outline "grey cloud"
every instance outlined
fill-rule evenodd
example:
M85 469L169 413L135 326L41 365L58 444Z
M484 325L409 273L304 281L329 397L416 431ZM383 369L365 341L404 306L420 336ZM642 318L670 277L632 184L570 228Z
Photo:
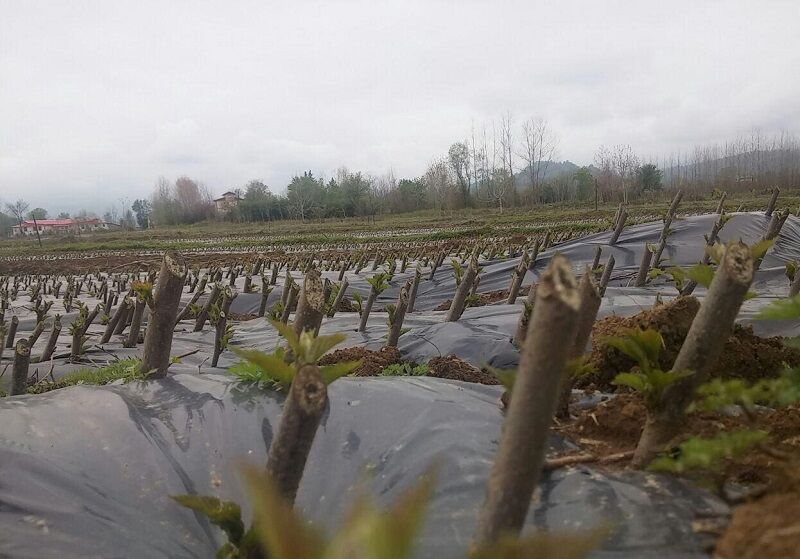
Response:
M281 191L293 174L306 169L329 176L340 165L377 174L392 168L398 177L419 175L433 157L445 154L450 143L466 137L472 128L510 111L517 122L534 115L548 118L560 136L560 157L588 164L598 144L628 143L645 156L690 148L697 143L722 141L753 129L800 131L800 72L800 4L788 1L672 2L661 5L631 1L508 2L253 2L57 1L0 2L0 199L24 198L53 210L103 209L122 198L148 195L157 177L190 174L218 191L258 178Z

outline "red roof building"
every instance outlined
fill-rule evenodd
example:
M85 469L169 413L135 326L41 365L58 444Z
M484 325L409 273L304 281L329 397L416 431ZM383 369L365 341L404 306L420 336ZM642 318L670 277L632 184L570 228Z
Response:
M106 230L119 226L115 224L106 222L97 218L92 218L88 219L57 219L27 220L19 224L12 226L12 236L32 236L36 234L38 228L39 235L54 234L79 234L83 232L91 232L101 230Z

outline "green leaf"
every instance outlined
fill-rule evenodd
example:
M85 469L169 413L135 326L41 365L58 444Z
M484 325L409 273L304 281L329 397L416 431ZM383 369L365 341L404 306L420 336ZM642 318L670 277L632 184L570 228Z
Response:
M595 370L594 366L590 363L588 355L582 355L568 360L565 369L565 373L570 378L577 378L582 377L594 372Z
M421 528L425 510L433 490L435 473L431 473L423 476L417 484L408 490L386 511L382 512L366 497L360 498L348 514L345 524L331 543L325 555L326 559L351 559L355 557L374 559L406 559L411 556L416 536Z
M775 239L771 239L769 240L763 240L755 244L750 247L750 251L754 259L762 258L766 253L775 243Z
M770 319L777 320L783 320L796 319L800 318L800 295L793 296L795 297L775 301L769 305L761 309L755 317L759 320L766 320Z
M686 274L687 276L698 284L707 288L710 286L715 274L715 272L711 265L697 264L687 269Z
M299 353L300 347L298 336L295 334L293 326L281 322L277 320L269 320L270 324L278 330L279 334L286 339L289 346L295 353Z
M787 262L785 266L785 273L790 282L794 281L795 276L797 271L797 262L791 261L793 262Z
M636 361L643 371L647 371L658 366L658 361L661 351L664 346L663 338L659 332L653 329L641 330L635 328L631 328L624 331L621 335L612 337L606 337L603 341L608 345L615 348Z
M243 470L244 481L249 491L253 508L253 527L267 558L272 559L322 559L325 554L326 543L322 534L307 523L294 511L292 506L281 497L273 482L262 469L248 467Z
M755 430L740 430L729 432L724 432L712 438L702 438L696 437L688 439L679 445L676 457L662 457L653 461L647 469L653 471L663 471L675 473L683 473L694 470L717 471L724 460L733 459L743 454L754 445L765 440L767 436L767 432Z
M241 517L241 510L238 504L228 501L223 501L215 497L185 494L169 496L183 506L203 514L208 518L211 523L221 528L226 534L230 542L236 546L240 545L244 532L244 526Z
M314 338L311 333L306 332L312 339L309 353L306 355L307 363L315 363L331 349L345 340L348 337L342 333L338 333L327 335L321 335Z
M790 338L784 338L783 343L786 347L788 347L796 349L800 349L800 337L794 337Z
M256 350L246 350L233 347L230 349L239 357L256 365L273 380L285 387L289 387L294 377L295 369L278 355L274 354L269 354Z
M681 290L683 289L684 284L686 277L684 270L679 267L671 267L666 269L666 273L670 274L675 284L676 289Z
M512 392L515 381L517 370L515 369L501 369L489 366L486 366L487 371L493 375L507 391Z
M725 244L718 242L710 247L705 247L705 252L711 259L714 263L718 265L721 261L724 255L725 249Z
M643 375L632 373L618 373L615 377L612 383L616 385L629 387L637 391L642 392L646 389L647 383Z
M355 370L361 365L361 361L343 361L334 364L322 366L320 368L320 372L324 382L327 385L331 384L332 382L341 377L349 374Z
M582 559L586 557L605 540L611 535L611 529L605 525L595 529L578 532L542 532L518 537L506 535L501 537L494 543L471 554L469 559Z

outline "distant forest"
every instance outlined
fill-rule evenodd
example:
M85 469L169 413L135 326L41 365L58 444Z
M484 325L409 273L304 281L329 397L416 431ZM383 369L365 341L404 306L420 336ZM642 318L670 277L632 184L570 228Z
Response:
M212 193L200 180L183 176L174 181L159 177L151 197L139 199L119 212L114 206L102 217L130 228L185 224L211 219L249 222L270 220L363 217L428 209L445 210L480 208L502 209L552 203L597 202L630 202L657 195L659 191L683 188L687 194L705 196L716 189L730 192L760 190L773 186L791 187L800 185L800 141L789 133L765 135L757 131L729 142L697 147L687 152L646 159L639 156L629 145L599 146L592 164L584 166L558 160L558 137L545 119L528 119L516 127L508 115L496 123L472 130L464 140L453 143L447 153L433 159L420 177L399 178L391 171L377 176L340 167L331 177L315 176L310 170L292 178L280 195L258 179L229 189L239 197L238 202L224 211L217 211ZM0 229L8 232L17 219L0 213ZM44 209L34 208L38 218L47 217ZM83 211L80 216L94 215Z

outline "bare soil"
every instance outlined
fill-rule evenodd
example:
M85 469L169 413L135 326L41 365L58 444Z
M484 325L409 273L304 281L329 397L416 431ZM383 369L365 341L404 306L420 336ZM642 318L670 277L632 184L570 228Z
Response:
M453 355L441 357L433 357L428 363L429 372L428 376L453 380L457 380L488 385L495 385L499 384L496 378L492 375L477 368Z
M690 436L711 437L723 431L745 428L761 429L770 433L768 448L788 458L777 458L754 448L744 455L723 465L718 481L733 482L749 487L763 487L760 496L735 508L732 520L718 541L714 556L719 559L777 557L800 557L800 406L796 405L776 410L766 409L756 413L753 425L743 416L729 416L716 413L695 413L688 416L681 433L671 444L673 448ZM578 444L586 451L599 456L605 456L634 450L646 418L645 406L639 394L619 394L593 408L580 411L574 421L555 426L555 430ZM620 461L604 467L625 468L628 462Z
M320 359L319 364L324 365L336 363L343 361L362 361L359 367L352 376L378 376L388 365L403 363L400 352L395 348L385 347L378 351L370 350L360 347L350 347L331 352ZM428 364L429 371L426 376L490 385L499 384L494 376L475 367L453 355L443 357L436 357L431 359Z
M658 330L661 334L665 345L660 357L660 365L663 370L670 370L699 308L699 303L695 297L680 297L666 304L659 305L628 318L613 316L597 321L592 332L592 350L589 361L595 372L576 380L576 386L596 388L605 391L613 391L617 388L612 382L617 373L631 370L636 364L632 359L607 344L604 338L620 335L624 330L632 328ZM773 376L778 373L784 364L800 365L800 350L784 346L780 337L763 338L754 334L752 328L737 325L726 343L721 356L711 372L711 376L733 377L754 380Z
M401 363L402 359L399 350L393 347L385 347L378 351L369 350L362 347L351 347L337 350L330 353L324 356L320 359L319 364L324 365L337 363L343 361L361 361L361 365L351 374L354 376L377 376L388 366L392 364Z
M800 494L795 492L770 494L754 502L745 504L736 508L728 528L718 541L713 557L717 559L754 559L777 558L800 558Z

